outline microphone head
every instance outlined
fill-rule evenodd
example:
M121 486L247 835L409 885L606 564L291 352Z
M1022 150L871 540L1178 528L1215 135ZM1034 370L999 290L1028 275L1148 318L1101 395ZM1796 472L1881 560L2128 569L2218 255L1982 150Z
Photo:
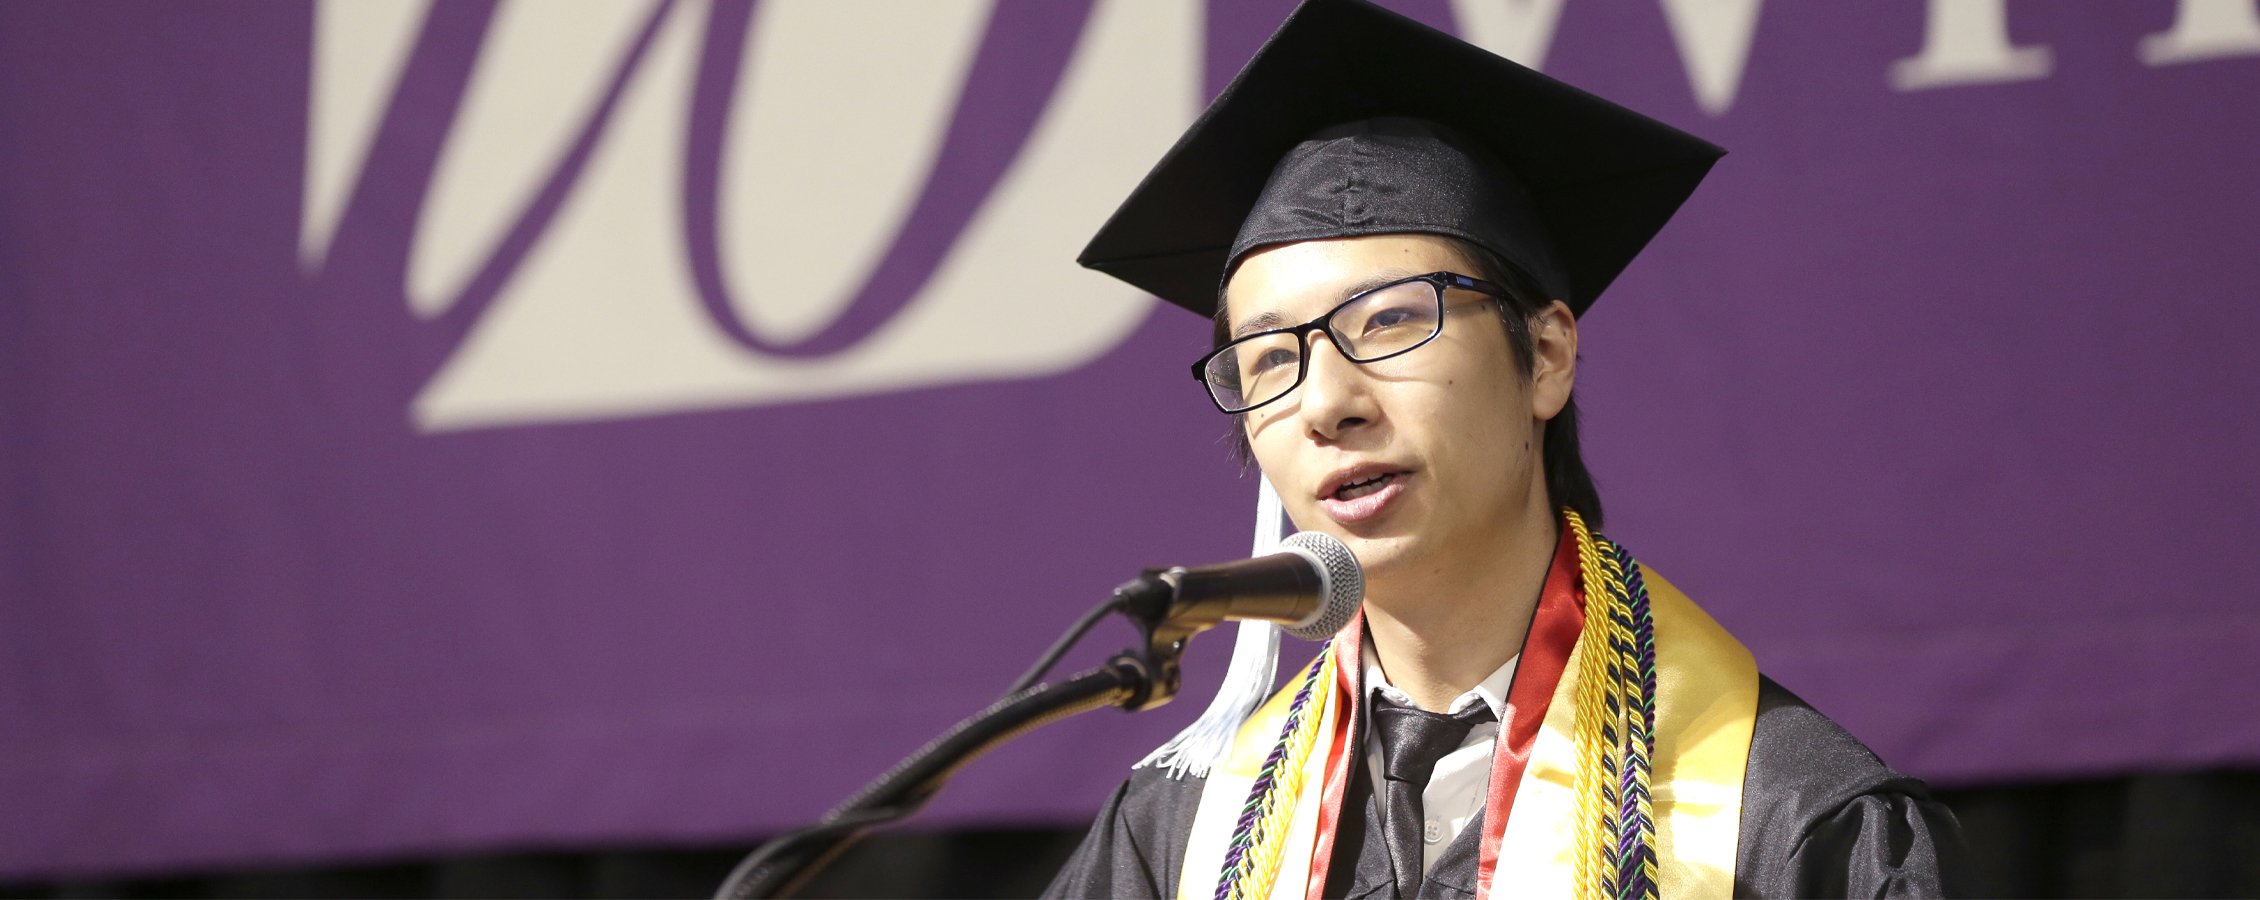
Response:
M1365 589L1361 566L1345 544L1332 536L1314 531L1303 531L1288 537L1281 544L1280 551L1296 553L1311 561L1320 573L1324 584L1324 600L1320 607L1305 620L1284 627L1289 634L1305 640L1322 641L1332 637L1348 623L1362 602Z

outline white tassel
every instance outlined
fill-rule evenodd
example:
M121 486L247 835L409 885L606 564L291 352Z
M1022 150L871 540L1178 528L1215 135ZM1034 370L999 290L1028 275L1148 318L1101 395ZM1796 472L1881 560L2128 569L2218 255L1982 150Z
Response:
M1227 758L1240 728L1274 690L1281 637L1280 626L1263 621L1241 621L1232 658L1218 693L1206 710L1190 725L1133 767L1151 766L1168 769L1170 777L1182 779L1187 773L1203 778ZM1278 494L1266 479L1261 476L1252 557L1274 553L1292 528Z

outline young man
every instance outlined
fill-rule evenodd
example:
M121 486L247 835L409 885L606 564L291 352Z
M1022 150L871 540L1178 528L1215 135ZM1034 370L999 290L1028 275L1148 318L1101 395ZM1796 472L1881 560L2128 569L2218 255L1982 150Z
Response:
M1218 759L1136 768L1049 892L1057 896L1252 898L1534 896L1916 896L1953 890L1960 842L1952 815L1834 724L1758 672L1749 653L1689 600L1601 535L1602 506L1579 457L1573 396L1581 314L1684 200L1722 150L1358 0L1311 0L1270 40L1091 243L1082 261L1216 320L1217 350L1194 367L1297 527L1341 537L1364 565L1367 597L1361 614L1238 729Z

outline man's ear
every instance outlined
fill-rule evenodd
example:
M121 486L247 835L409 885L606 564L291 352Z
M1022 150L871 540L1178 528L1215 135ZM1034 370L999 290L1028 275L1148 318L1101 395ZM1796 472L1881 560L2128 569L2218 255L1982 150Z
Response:
M1564 302L1555 301L1530 319L1532 342L1532 414L1538 420L1550 420L1565 407L1573 391L1577 361L1578 336L1576 319Z

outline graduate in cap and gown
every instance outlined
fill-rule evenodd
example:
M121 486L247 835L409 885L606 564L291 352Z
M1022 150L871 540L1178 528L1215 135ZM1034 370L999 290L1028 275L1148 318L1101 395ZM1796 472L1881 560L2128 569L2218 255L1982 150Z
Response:
M1215 321L1215 349L1192 370L1263 475L1256 551L1268 552L1290 525L1340 537L1363 563L1368 592L1361 612L1276 691L1277 627L1245 623L1220 697L1186 732L1135 767L1047 893L1058 897L1347 898L1940 896L1956 893L1963 870L1957 822L1920 782L1893 771L1847 732L1759 672L1751 654L1689 598L1602 534L1602 504L1579 456L1574 395L1580 316L1680 206L1724 150L1361 0L1308 0L1272 37L1090 242L1080 261Z

